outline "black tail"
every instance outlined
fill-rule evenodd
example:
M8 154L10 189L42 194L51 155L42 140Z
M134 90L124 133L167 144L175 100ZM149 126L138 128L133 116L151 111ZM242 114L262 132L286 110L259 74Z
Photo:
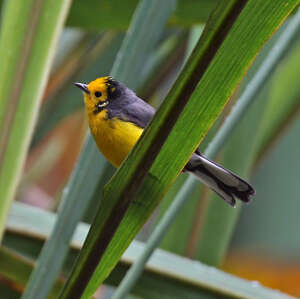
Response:
M235 206L236 201L234 200L238 199L244 202L248 203L251 199L250 197L256 193L252 186L235 174L219 165L209 160L197 152L193 154L193 156L183 170L193 174L201 181L214 191L220 196L228 203L232 206Z

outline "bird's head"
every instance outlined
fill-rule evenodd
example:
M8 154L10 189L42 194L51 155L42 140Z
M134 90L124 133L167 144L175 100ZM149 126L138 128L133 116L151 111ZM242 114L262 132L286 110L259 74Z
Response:
M76 86L81 89L84 93L84 98L85 104L89 113L93 113L96 114L100 112L106 108L113 100L118 98L122 91L123 86L117 81L108 76L105 77L101 77L93 81L88 84L80 83L75 83L75 87Z

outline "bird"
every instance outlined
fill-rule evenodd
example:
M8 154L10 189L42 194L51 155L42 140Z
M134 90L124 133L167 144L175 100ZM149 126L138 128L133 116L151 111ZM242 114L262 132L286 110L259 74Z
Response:
M105 76L96 79L87 84L76 82L75 86L81 89L84 95L84 99L85 109L87 113L90 130L100 151L107 159L111 164L118 168L134 146L153 117L155 113L155 109L150 105L140 98L129 88L124 84L114 79L110 76ZM234 207L237 199L247 204L251 201L251 197L255 194L254 188L248 183L233 172L206 158L197 150L193 154L188 162L183 169L183 171L191 174L215 192L229 204Z

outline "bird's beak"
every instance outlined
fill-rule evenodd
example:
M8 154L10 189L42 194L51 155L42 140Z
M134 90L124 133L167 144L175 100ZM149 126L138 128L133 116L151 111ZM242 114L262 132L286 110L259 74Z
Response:
M83 91L88 94L90 94L90 92L88 88L88 85L83 83L79 83L78 82L74 83L75 86L79 88Z

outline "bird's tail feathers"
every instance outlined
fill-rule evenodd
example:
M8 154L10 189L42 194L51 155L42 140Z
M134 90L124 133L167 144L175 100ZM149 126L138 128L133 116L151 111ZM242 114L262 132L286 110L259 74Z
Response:
M220 196L228 203L232 206L235 206L236 200L237 199L247 203L251 201L251 196L255 194L255 191L252 186L238 176L232 172L224 168L216 163L211 161L200 154L195 153L185 168L185 171L192 173L194 175L201 181L214 191Z

